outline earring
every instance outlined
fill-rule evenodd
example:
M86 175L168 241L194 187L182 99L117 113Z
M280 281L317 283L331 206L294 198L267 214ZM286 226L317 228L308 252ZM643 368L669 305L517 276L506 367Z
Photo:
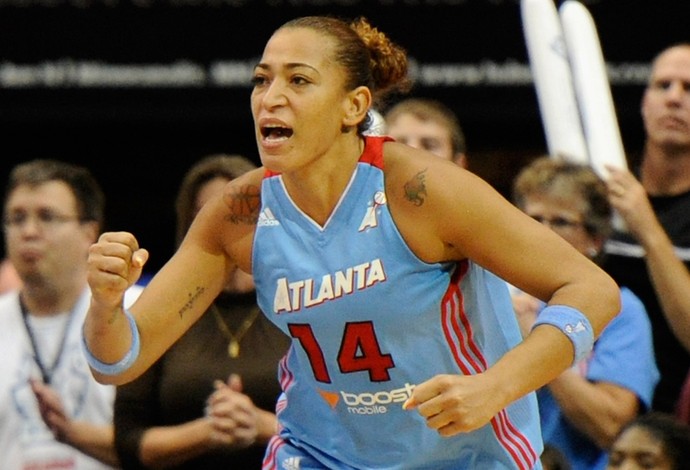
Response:
M592 259L596 257L597 256L599 252L596 248L592 247L590 247L589 249L588 247L587 253L588 257L592 258Z

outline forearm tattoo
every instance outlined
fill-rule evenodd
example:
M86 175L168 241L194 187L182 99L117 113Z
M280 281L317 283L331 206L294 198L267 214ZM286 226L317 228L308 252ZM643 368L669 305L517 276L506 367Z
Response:
M244 185L226 196L226 202L231 212L226 217L226 221L236 224L242 224L253 225L257 222L260 209L260 188L254 185Z
M115 311L107 320L107 324L110 325L112 325L119 317L120 319L120 313L119 311Z
M404 184L405 198L417 206L421 206L424 202L425 198L427 194L425 184L425 174L427 170L425 169L419 172L407 182Z
M189 293L187 302L181 308L178 313L179 313L180 318L183 318L184 314L192 308L194 304L205 290L206 289L200 286L196 288L195 292Z

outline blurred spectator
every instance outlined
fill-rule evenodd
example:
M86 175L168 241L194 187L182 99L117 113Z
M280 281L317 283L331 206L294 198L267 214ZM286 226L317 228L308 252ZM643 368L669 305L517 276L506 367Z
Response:
M81 350L81 327L91 298L87 282L87 256L89 248L98 238L103 225L104 197L100 187L86 168L52 160L33 160L14 167L9 176L3 210L4 233L7 255L21 280L21 285L0 297L0 372L0 469L103 469L118 465L113 443L112 420L115 388L96 383ZM134 287L127 292L126 304L130 304L142 289Z
M640 181L630 172L611 168L607 183L609 187L609 200L624 221L627 231L616 231L606 245L607 256L603 266L619 284L632 290L644 303L652 323L656 358L661 374L661 379L655 393L653 409L670 413L675 411L682 386L690 367L690 275L686 269L690 264L690 42L665 49L654 59L651 75L643 96L641 109L646 135L641 163L636 173Z
M642 303L628 288L621 288L621 311L607 326L595 343L590 355L537 392L544 442L562 451L574 470L590 470L603 469L606 463L606 451L623 425L651 407L654 388L660 377L654 359L651 326ZM607 186L590 167L562 161L543 156L522 169L514 181L514 201L519 208L539 222L547 225L584 255L595 261L600 261L603 245L611 231L612 210L607 198ZM544 304L540 301L524 293L514 292L513 301L523 333L528 333Z
M690 468L690 426L680 422L669 414L658 412L650 412L639 417L625 426L612 445L607 469L644 470L686 470Z
M467 168L466 139L458 119L454 112L442 103L431 99L415 98L407 98L394 105L385 113L384 118L386 125L386 134L392 137L397 141L421 149L426 150L455 163L462 167Z

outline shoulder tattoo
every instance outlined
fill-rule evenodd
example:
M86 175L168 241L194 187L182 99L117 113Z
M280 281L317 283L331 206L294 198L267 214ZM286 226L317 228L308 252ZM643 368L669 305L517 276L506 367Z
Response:
M245 224L252 225L257 223L260 207L260 188L254 185L245 185L233 190L231 193L226 194L225 199L230 211L226 217L226 221L236 224Z
M425 174L427 170L425 169L420 171L408 181L404 185L405 198L417 206L421 206L424 202L425 198L427 194L425 184Z

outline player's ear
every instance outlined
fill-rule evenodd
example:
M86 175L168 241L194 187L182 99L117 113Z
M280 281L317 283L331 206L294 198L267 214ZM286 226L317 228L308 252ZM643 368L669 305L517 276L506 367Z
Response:
M368 87L360 86L349 92L346 97L344 103L344 108L343 127L355 127L366 118L366 115L372 103L372 96Z

